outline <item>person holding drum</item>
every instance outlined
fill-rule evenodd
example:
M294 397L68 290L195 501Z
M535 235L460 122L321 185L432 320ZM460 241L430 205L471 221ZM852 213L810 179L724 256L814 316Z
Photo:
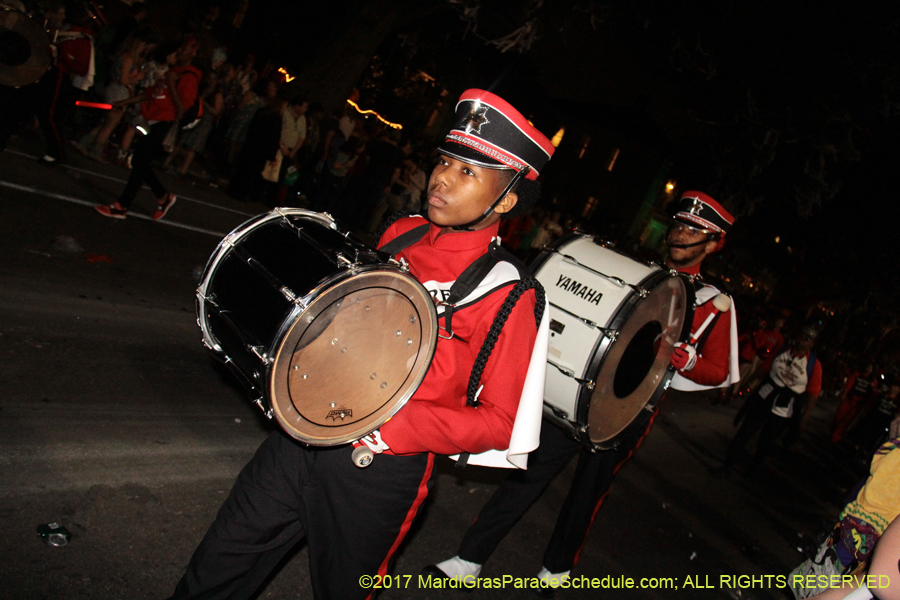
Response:
M388 562L406 534L428 492L435 454L457 455L468 463L524 468L528 453L537 446L549 330L544 291L523 266L499 246L498 232L500 216L514 216L534 204L539 196L538 174L554 152L551 142L504 100L485 90L468 90L459 101L453 128L437 151L442 155L431 176L427 192L427 217L402 218L389 226L380 241L380 250L409 265L409 272L427 289L426 298L437 304L437 343L429 369L408 402L378 429L358 440L377 455L365 469L353 464L353 445L306 446L279 429L270 435L240 474L230 494L194 555L172 598L250 598L290 550L305 537L309 548L311 584L316 598L366 598L373 592L360 586L359 579L387 573ZM338 408L335 424L350 416Z
M483 565L503 538L575 453L579 454L575 475L543 558L543 567L537 576L552 588L562 585L575 565L594 519L608 493L613 477L639 446L658 412L654 410L644 424L624 433L612 449L589 448L573 438L572 432L546 423L542 428L540 446L529 458L528 470L511 473L485 506L465 535L456 556L423 569L422 574L437 577L478 577ZM690 341L676 343L670 361L676 372L669 387L685 391L726 387L738 379L737 336L735 312L728 297L712 286L699 282L700 265L707 256L721 249L734 219L719 203L704 193L689 191L682 196L667 237L669 252L665 265L689 277L693 285L695 301Z

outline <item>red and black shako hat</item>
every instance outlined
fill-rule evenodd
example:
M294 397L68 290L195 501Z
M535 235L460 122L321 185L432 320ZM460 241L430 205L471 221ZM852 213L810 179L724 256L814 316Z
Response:
M555 151L549 139L528 122L521 113L495 94L484 90L470 89L463 93L458 102L452 128L439 148L438 152L469 164L485 168L523 170L527 165L530 169L525 178L534 180Z
M723 234L727 233L734 222L734 217L729 213L716 201L708 195L698 191L685 191L677 206L677 211L673 217L675 221L680 221L696 227Z

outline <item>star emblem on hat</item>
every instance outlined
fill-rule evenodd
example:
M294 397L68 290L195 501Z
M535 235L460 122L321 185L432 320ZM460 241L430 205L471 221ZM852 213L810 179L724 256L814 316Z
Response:
M475 106L463 122L466 135L473 132L480 135L482 126L491 122L486 118L487 106Z
M693 202L691 207L688 212L692 215L697 216L702 211L703 207L703 201L699 198L693 198Z

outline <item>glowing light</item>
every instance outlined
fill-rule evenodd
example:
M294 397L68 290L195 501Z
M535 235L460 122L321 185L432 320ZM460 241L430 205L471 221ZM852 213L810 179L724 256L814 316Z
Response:
M392 128L400 130L404 127L400 124L390 122L383 118L383 117L373 110L364 110L360 108L358 104L353 101L354 100L347 99L347 102L357 110L360 114L367 115L371 114L375 116L379 120L383 123Z
M551 140L551 144L557 149L562 140L565 132L565 127L561 127Z
M284 67L278 69L278 72L284 75L285 77L285 82L288 83L295 79L296 78L295 76L291 76L286 70Z
M608 165L608 170L610 173L613 169L616 161L620 153L620 149L616 148L612 153L609 164Z
M776 236L775 239L775 243L780 243L780 236Z
M670 194L672 193L675 187L674 183L670 181L666 185L666 191L669 195Z
M112 104L106 103L101 103L85 101L77 100L76 102L76 106L90 108L95 108L100 109L109 110L113 108Z

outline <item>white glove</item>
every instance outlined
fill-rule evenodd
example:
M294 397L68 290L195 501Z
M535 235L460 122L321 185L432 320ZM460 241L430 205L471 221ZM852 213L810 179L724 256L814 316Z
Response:
M669 362L679 371L689 371L695 366L697 358L696 348L692 345L680 342L675 345L675 348Z
M366 436L360 439L360 441L368 446L374 454L379 454L389 449L389 446L385 443L381 437L380 430L375 430Z

